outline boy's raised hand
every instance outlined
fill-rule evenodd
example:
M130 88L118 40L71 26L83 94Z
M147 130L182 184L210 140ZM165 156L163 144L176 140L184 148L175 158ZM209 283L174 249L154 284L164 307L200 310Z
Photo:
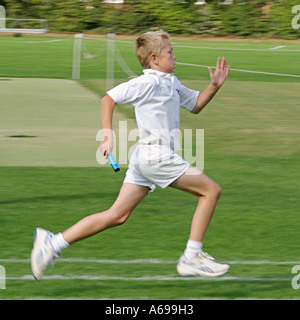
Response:
M208 68L210 75L211 83L217 87L218 88L220 88L222 86L228 75L230 68L227 64L226 60L223 56L222 61L221 60L220 56L217 61L216 68L215 72L213 72L211 67L208 67Z

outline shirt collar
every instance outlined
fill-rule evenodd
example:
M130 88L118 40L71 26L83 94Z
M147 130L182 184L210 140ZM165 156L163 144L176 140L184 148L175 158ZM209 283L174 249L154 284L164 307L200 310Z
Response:
M144 69L143 72L145 75L150 74L154 74L162 78L164 78L171 79L173 75L173 73L171 74L169 73L165 73L157 70L151 69Z

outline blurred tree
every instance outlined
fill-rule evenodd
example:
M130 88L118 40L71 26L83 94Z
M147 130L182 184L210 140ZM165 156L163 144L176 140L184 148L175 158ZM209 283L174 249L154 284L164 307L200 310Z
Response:
M272 27L272 35L275 37L291 39L295 39L300 38L300 31L292 28L291 23L294 16L292 13L292 8L295 6L300 4L299 0L286 0L284 1L278 0L272 4L271 8L272 24L271 29Z
M292 15L291 10L293 6L299 4L299 0L278 0L274 1L262 0L235 0L229 5L219 5L224 0L206 0L206 5L195 5L196 0L125 0L124 4L107 4L99 0L0 0L0 4L4 5L7 10L7 16L14 18L48 19L50 30L62 32L95 32L102 33L111 32L129 34L133 34L162 28L173 34L195 34L205 36L248 36L263 37L271 36L285 38L299 38L300 30L294 30L291 26Z

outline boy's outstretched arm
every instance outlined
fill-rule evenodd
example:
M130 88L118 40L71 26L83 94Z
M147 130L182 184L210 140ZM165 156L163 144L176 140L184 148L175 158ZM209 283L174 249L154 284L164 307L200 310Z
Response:
M199 94L196 104L193 110L192 109L192 113L198 114L209 102L212 99L219 89L222 86L228 75L230 68L227 64L226 60L223 56L222 60L218 58L215 72L212 71L211 67L208 67L208 68L210 75L211 82L207 88Z
M115 105L115 101L108 95L107 95L102 99L101 104L101 118L103 134L103 139L100 143L100 149L102 154L107 158L109 154L113 149L113 135L112 122L114 109Z

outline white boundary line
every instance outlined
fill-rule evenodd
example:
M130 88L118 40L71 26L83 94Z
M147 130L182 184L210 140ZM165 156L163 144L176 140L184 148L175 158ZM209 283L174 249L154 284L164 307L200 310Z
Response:
M124 281L197 281L201 280L212 281L242 281L257 282L262 281L269 282L288 281L292 281L292 278L288 277L257 277L253 276L251 277L227 276L215 278L187 277L183 277L171 275L161 275L134 277L113 276L107 275L50 275L43 277L43 280L86 280L103 281L107 280ZM108 264L176 264L177 260L147 259L119 260L103 259L61 258L56 261L62 263L85 263ZM300 261L280 261L258 260L243 260L239 261L226 261L230 264L243 265L300 265ZM30 280L35 280L32 275L25 275L21 276L7 276L5 280L17 280L21 281ZM30 263L30 259L15 259L0 259L0 263Z
M248 73L260 74L271 75L279 76L292 77L300 78L300 75L287 74L275 73L259 71L255 71L249 70L238 69L230 68L231 71L243 72ZM204 65L194 64L178 62L176 61L175 63L179 65L191 66L196 67L206 68L209 66ZM210 67L214 69L216 68L214 67Z
M276 50L281 49L287 46L277 46L275 47L270 48L267 50Z
M106 280L129 281L248 281L252 282L257 281L276 282L281 281L291 281L293 278L283 277L238 277L228 276L212 278L192 277L169 276L159 275L153 276L131 277L112 276L102 275L50 275L45 277L44 275L43 280L83 280L102 281ZM10 276L6 277L6 280L17 280L19 281L32 280L36 281L32 275L25 275L23 276L18 276L12 277Z
M122 260L106 259L102 259L86 258L88 259L80 258L60 258L55 262L62 263L86 263L109 264L163 264L161 265L168 264L176 264L179 260L173 260L151 259L144 259ZM300 261L281 261L259 260L238 260L236 261L221 261L219 262L227 263L233 265L300 265ZM23 259L12 258L8 259L0 259L0 263L30 263L30 259Z
M182 48L197 49L216 50L237 51L247 51L268 52L300 52L300 49L281 49L287 46L284 46L286 45L262 49L254 48L238 48L230 47L232 48L224 47L218 47L196 46L191 46L177 45L176 43L172 42L174 48ZM58 39L60 40L56 40L34 41L18 41L19 44L21 42L24 43L41 43L46 42L44 43L50 42L63 41L66 39ZM96 38L85 36L82 38L88 40L107 41L107 38ZM115 42L121 43L125 43L129 45L133 45L134 41L128 40L124 40L116 39ZM5 41L0 41L1 42L7 42L11 43L14 42L16 43L17 41L7 41L3 40Z
M49 43L65 41L65 39L55 39L51 40L47 40L33 41L10 41L0 40L0 43L20 43L33 44L37 43L38 44L45 43Z
M298 49L280 49L286 46L280 46L272 48L263 49L249 48L233 48L219 47L215 47L195 46L191 46L177 45L173 45L173 47L182 48L198 49L213 50L217 50L236 51L248 51L267 52L300 52L300 50Z
M287 46L280 46L269 48L262 49L254 48L237 48L217 47L196 46L189 46L179 45L175 42L172 41L172 46L175 48L184 48L197 49L218 50L239 51L250 51L267 52L271 51L278 52L300 52L300 50L298 49L288 49L278 50L280 49ZM129 40L125 40L115 39L115 42L121 43L125 43L130 45L134 45L134 41ZM100 39L102 38L96 38L84 36L83 39L92 40L96 40L105 41L107 40L106 38Z

